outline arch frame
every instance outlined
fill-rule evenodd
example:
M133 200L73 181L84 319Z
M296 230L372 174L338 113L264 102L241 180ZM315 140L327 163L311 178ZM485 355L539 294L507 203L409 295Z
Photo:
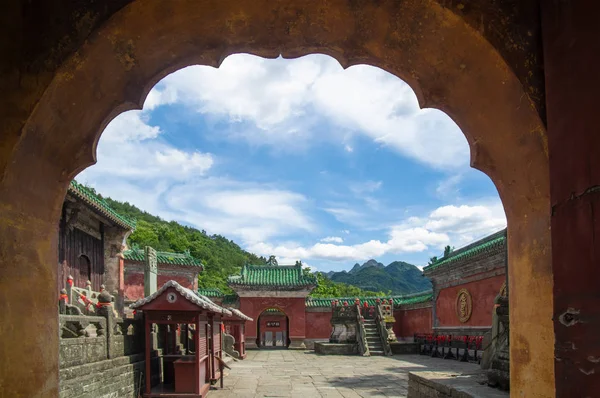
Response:
M472 166L488 174L499 191L508 219L509 289L511 308L511 391L520 396L552 396L554 389L554 352L548 156L545 128L523 86L494 47L457 15L433 0L397 2L390 0L359 5L341 0L309 5L301 0L281 2L235 0L227 3L212 1L200 4L194 1L160 2L137 0L114 14L58 70L22 129L0 184L0 216L5 221L0 230L0 251L5 254L0 273L0 299L13 304L0 328L6 360L0 369L0 384L7 385L9 396L57 396L58 359L50 347L58 345L57 337L42 340L28 333L28 347L41 353L37 358L22 359L22 348L9 342L23 339L23 330L43 330L47 336L57 336L57 325L40 316L31 323L22 316L28 308L23 304L32 299L13 287L28 282L31 271L37 273L35 305L42 313L53 314L56 281L55 256L61 205L71 177L95 162L95 151L100 134L111 119L125 110L139 109L152 86L169 73L186 65L199 64L217 67L228 54L246 52L268 58L282 56L290 58L317 52L333 56L344 67L362 63L377 66L403 79L413 88L422 107L434 107L447 113L463 131L470 146ZM19 360L24 367L7 366Z

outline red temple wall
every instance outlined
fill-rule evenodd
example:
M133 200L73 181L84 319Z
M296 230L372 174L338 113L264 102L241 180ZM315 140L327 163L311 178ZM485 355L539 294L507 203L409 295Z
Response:
M286 314L289 318L289 338L305 338L306 330L305 322L306 318L305 313L305 299L301 297L297 298L291 297L240 297L240 311L254 319L246 323L246 341L257 338L257 321L261 313L268 308L277 308Z
M432 333L432 307L428 307L426 308L399 310L394 311L394 315L395 321L393 329L398 339L412 338L415 333Z
M331 323L330 323L332 315L331 310L326 312L306 312L306 338L313 339L327 339L330 337L332 329Z
M170 280L174 280L182 286L197 291L197 280L198 270L181 268L159 264L157 279L157 289ZM123 277L123 292L125 301L135 301L144 297L144 271L137 266L130 266L127 263L124 268Z
M447 288L441 290L436 301L436 315L439 327L446 327L485 326L491 326L492 322L492 312L494 305L494 301L506 279L505 275L500 275L494 277ZM456 308L456 300L458 292L463 288L467 289L471 296L473 305L470 319L466 323L461 323L458 319Z

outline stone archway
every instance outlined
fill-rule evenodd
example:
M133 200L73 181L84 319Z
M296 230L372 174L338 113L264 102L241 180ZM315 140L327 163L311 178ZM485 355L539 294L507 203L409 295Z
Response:
M554 342L552 320L552 275L550 243L548 161L545 128L525 88L493 46L461 18L435 1L383 1L360 5L340 0L329 3L242 1L200 3L195 1L161 2L137 0L114 14L60 67L11 147L0 185L0 251L3 257L0 300L10 304L0 327L1 350L5 355L0 374L0 382L11 396L53 396L57 394L57 335L55 317L57 224L61 204L71 177L94 162L95 147L101 131L112 118L126 109L139 108L151 87L168 73L190 64L218 65L227 54L247 52L266 57L293 57L318 52L331 55L344 66L360 63L378 66L402 78L414 89L421 105L441 109L452 117L465 134L470 145L472 166L485 172L497 186L508 218L509 237L511 320L511 388L514 394L530 397L554 395ZM38 354L23 357L23 351ZM34 307L36 316L28 316Z

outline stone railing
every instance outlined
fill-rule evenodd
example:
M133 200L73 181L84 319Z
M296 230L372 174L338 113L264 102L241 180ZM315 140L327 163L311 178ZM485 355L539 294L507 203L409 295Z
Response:
M67 304L69 298L62 295L75 294L82 294L77 290L72 289L68 292L61 292L59 307L63 313L59 314L60 347L59 351L60 367L65 368L135 354L144 351L144 332L140 321L135 319L122 319L117 317L112 305L113 298L105 290L95 295L90 294L91 288L84 297L92 297L95 303L87 305L90 309L85 309L88 314L93 310L94 315L85 315L79 307ZM79 315L71 315L75 312Z
M376 317L375 319L376 323L382 343L385 355L391 356L392 354L390 343L390 336L386 324L386 318L384 314L384 307L379 300L377 300L376 307Z
M101 289L99 292L93 291L91 281L88 280L85 288L82 288L73 286L73 277L69 276L67 279L66 287L60 291L59 300L59 313L67 315L93 315L97 314L99 298L104 290L104 285L101 285ZM111 297L111 302L115 300Z
M360 303L356 303L357 312L358 336L357 334L358 347L358 351L360 355L365 356L370 356L370 354L366 337L366 332L364 324L364 319L361 313Z

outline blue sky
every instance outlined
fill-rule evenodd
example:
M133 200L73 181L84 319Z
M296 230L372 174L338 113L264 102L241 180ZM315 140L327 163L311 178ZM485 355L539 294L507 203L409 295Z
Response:
M487 176L469 167L469 152L467 142L457 125L442 111L419 108L414 91L398 78L373 66L357 65L344 70L334 59L323 55L312 55L293 60L261 58L238 53L227 58L219 68L192 66L168 75L151 90L141 111L129 111L118 116L107 127L98 144L97 163L76 178L117 200L127 201L151 213L230 238L248 250L261 255L277 254L280 264L299 260L320 271L349 269L353 264L373 258L386 264L398 259L422 266L448 244L458 247L505 227L504 212L495 187Z

